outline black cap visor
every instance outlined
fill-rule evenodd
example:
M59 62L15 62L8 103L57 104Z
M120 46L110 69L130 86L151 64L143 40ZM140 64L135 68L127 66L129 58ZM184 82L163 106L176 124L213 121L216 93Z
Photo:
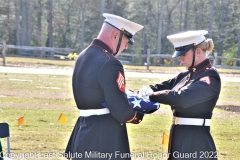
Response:
M180 56L186 53L192 48L193 48L194 44L189 44L191 45L183 46L175 48L175 51L172 57L173 58L179 57Z
M129 44L133 45L134 41L134 39L132 38L128 38L130 37L126 36L129 40L128 44L129 42Z
M129 42L128 43L132 45L133 45L134 42L133 35L126 30L123 30L124 35L129 39Z

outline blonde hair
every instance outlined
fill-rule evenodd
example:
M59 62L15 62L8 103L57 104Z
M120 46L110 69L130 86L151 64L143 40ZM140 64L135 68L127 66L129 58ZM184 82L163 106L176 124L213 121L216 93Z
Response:
M213 50L214 46L213 40L211 39L206 39L205 41L197 45L197 48L199 48L203 50L205 52L209 53Z

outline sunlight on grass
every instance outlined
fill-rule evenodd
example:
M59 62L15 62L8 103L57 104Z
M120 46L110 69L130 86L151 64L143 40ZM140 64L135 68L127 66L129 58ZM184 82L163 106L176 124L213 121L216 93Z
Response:
M71 76L39 75L17 74L10 74L0 73L0 82L1 86L0 93L0 120L10 123L11 137L11 153L18 153L36 152L47 153L51 152L56 154L64 152L68 139L79 115L79 112L75 106L71 86ZM141 123L137 125L127 124L128 131L131 150L134 153L167 153L167 148L161 144L163 132L169 133L172 117L170 106L161 104L160 110L150 115L146 115ZM219 155L219 160L232 159L237 159L240 155L240 136L240 113L230 112L215 108L213 114L211 132L215 141ZM240 83L224 82L222 85L222 91L220 95L220 102L227 103L235 103L236 107L240 107L240 100L239 89ZM150 78L146 77L142 78L134 78L126 77L127 88L137 91L140 88L147 85L158 83L167 79ZM58 122L58 118L61 113L64 113L68 119L67 125L62 125ZM22 116L26 117L24 126L17 126L17 119ZM15 79L33 80L31 82L23 81L11 81L10 78ZM4 150L6 150L6 141L3 139ZM50 87L57 87L62 89L54 89ZM153 158L147 158L151 160Z

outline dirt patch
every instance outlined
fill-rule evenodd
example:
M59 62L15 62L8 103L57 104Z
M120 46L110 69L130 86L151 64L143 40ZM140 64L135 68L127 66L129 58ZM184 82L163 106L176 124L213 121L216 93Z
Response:
M68 110L78 111L77 107L70 106L66 106L50 104L40 104L24 103L17 103L19 104L14 103L10 103L2 102L1 104L1 108L0 110L5 108L18 109L32 109L37 110L37 109L41 110L42 109L59 110L66 110L70 111Z
M240 113L240 106L230 105L217 105L216 108L222 109L227 111L236 112Z
M64 92L58 92L42 90L6 90L2 89L1 91L0 89L0 97L8 97L8 96L12 97L25 98L35 98L40 99L49 98L57 100L69 100L73 98L73 97L72 93Z

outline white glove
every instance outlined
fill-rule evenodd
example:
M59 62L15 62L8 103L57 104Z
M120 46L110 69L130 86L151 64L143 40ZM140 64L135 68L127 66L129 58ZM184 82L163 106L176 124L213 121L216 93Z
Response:
M147 98L148 100L148 96L152 93L153 93L153 90L149 87L151 86L146 86L140 89L138 95L140 96L138 97Z

